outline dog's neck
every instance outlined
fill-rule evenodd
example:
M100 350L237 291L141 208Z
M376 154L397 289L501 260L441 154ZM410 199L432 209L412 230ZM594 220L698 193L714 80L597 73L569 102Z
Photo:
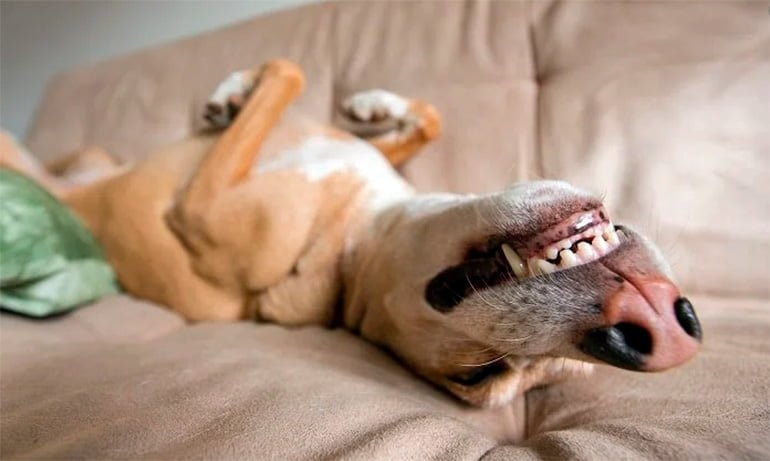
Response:
M461 196L453 194L417 194L412 192L393 199L386 203L382 200L365 202L370 205L374 203L384 205L380 207L364 207L350 230L342 257L341 274L343 289L342 315L338 317L346 328L357 333L378 344L384 344L386 337L390 337L399 326L390 316L386 304L395 301L398 289L412 289L401 285L399 281L410 269L400 267L407 253L412 258L419 258L419 250L404 248L407 242L402 235L406 221L414 223L429 215L460 202L471 200L473 196ZM427 242L424 251L432 251L431 243Z

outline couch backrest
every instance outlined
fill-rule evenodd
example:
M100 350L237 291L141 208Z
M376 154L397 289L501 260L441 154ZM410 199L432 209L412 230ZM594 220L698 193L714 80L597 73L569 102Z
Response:
M766 2L564 2L534 1L372 2L323 3L250 19L237 25L63 74L51 81L27 140L30 149L45 158L85 145L100 145L125 158L141 157L152 148L193 133L202 101L220 78L232 70L252 66L271 57L284 56L300 62L308 75L308 89L297 106L320 120L330 120L336 103L352 91L379 86L434 102L445 117L445 135L405 167L403 172L422 191L486 192L499 189L514 181L543 177L565 179L605 195L615 220L634 224L660 242L686 289L720 295L770 297L770 40Z

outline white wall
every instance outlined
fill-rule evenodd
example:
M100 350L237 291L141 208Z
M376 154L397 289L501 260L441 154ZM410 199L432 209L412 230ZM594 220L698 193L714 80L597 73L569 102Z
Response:
M55 73L118 54L194 34L272 10L289 7L318 0L135 0L129 1L71 0L18 1L0 0L0 126L22 138L33 115L48 79Z

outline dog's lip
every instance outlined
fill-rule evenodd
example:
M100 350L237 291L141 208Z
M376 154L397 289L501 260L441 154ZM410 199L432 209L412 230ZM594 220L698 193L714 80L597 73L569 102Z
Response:
M564 240L582 233L591 228L601 224L610 222L608 213L602 204L591 208L578 210L559 222L540 228L537 232L525 236L509 238L505 241L521 255L526 258L542 254L545 249Z

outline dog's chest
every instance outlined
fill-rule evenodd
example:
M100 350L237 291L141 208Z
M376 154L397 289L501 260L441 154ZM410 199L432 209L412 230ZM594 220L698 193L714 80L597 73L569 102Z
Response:
M271 156L256 164L255 174L286 170L300 171L310 181L318 181L333 173L347 171L363 180L370 193L369 208L379 209L413 194L412 188L398 174L381 154L373 146L357 138L340 139L320 134L315 134L299 140L290 147L285 147Z

